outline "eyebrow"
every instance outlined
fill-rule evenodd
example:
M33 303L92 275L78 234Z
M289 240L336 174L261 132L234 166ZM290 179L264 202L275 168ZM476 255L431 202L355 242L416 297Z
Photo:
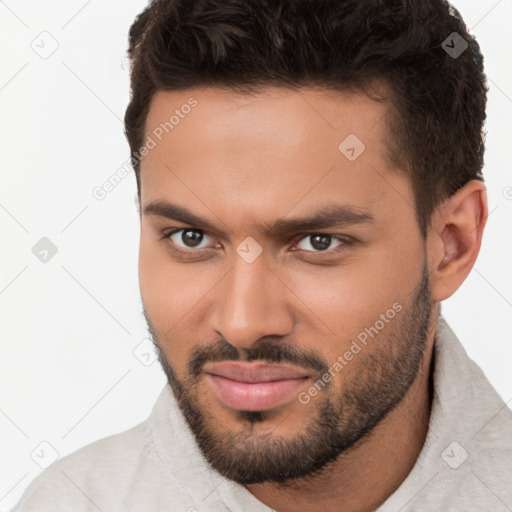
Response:
M374 223L375 219L371 212L362 208L349 205L330 204L322 207L309 216L300 218L282 218L271 224L263 223L258 226L260 231L268 237L281 237L288 234L304 231L313 231L320 229L345 227L350 225ZM184 207L160 200L156 200L146 205L143 210L144 215L153 216L159 216L191 225L199 229L218 231L217 227L208 220L193 213Z

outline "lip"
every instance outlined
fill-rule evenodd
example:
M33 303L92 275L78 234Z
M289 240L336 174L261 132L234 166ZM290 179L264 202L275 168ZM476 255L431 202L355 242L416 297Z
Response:
M272 365L257 363L243 363L226 362L206 366L204 372L240 382L253 383L257 383L293 379L301 379L310 376L305 372L288 366L278 365Z
M256 364L222 363L205 368L208 380L218 399L226 406L235 410L258 411L270 409L283 405L294 399L300 389L309 378L304 372L290 367L283 366Z

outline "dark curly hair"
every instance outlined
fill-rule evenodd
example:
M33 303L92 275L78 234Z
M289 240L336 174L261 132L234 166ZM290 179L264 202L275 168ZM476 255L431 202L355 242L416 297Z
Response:
M317 87L344 92L361 91L377 101L390 101L390 107L386 122L388 133L388 159L397 170L406 174L412 182L417 218L423 237L426 237L431 216L436 208L470 180L483 180L482 173L485 135L483 131L488 89L479 45L468 30L458 11L445 0L153 0L136 19L130 29L128 54L131 61L131 96L124 122L140 198L140 157L138 153L144 141L146 120L151 99L156 91L186 90L196 87L222 87L242 94L255 94L267 86L280 86L295 89L302 87ZM467 47L460 56L451 55L445 46L455 46L451 37L455 31L460 37L458 42ZM377 80L389 85L390 97L376 97L374 86Z

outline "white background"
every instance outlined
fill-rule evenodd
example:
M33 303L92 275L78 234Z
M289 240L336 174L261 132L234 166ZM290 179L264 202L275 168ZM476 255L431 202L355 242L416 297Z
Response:
M125 54L129 25L147 2L140 0L68 0L64 1L0 0L0 170L0 316L0 511L11 510L31 481L54 456L54 449L61 457L97 439L128 429L146 418L166 379L157 362L146 367L146 328L139 294L137 270L139 223L135 206L136 186L133 174L128 175L102 202L92 196L93 188L105 182L127 160L129 153L122 121L129 97L129 78ZM512 329L512 202L510 165L512 98L511 40L512 0L460 0L454 2L482 47L489 83L486 165L484 171L488 191L490 215L480 255L472 272L455 296L443 303L443 313L467 350L506 402L512 400ZM43 237L48 237L59 250L46 264L35 257L31 248ZM36 53L51 49L53 44L59 48L45 60Z

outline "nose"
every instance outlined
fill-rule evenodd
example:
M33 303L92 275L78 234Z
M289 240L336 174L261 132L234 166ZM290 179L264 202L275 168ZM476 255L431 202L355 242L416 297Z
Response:
M256 341L265 336L285 336L293 332L294 320L290 299L294 295L278 276L277 271L269 268L261 256L251 263L247 263L237 255L232 269L216 288L214 313L210 318L212 323L210 327L222 335L227 342L239 348L250 348Z

